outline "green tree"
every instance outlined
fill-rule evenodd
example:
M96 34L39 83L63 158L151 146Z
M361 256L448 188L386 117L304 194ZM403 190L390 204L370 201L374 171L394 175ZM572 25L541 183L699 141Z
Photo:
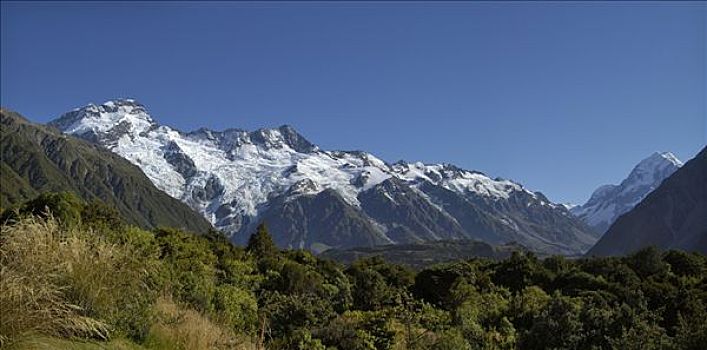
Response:
M551 278L550 272L546 270L540 265L535 257L531 254L524 254L514 251L510 258L503 261L497 266L493 275L493 282L507 287L513 292L517 292L530 285L539 285L546 286Z
M455 302L451 295L454 285L461 282L470 283L472 284L476 282L476 269L468 262L453 263L437 265L419 272L415 278L415 282L412 289L415 296L435 305L443 308L447 310L452 310Z
M660 252L654 245L643 249L626 258L626 260L631 268L642 278L646 278L652 275L660 275L669 272L669 267L663 260Z
M379 273L373 270L367 269L361 270L355 269L349 273L352 275L353 289L352 293L354 309L368 311L381 309L384 306L394 305L396 293L386 282L384 277Z
M663 255L663 260L670 265L670 271L679 276L686 277L691 276L696 277L704 274L705 268L705 259L697 253L691 253L675 250L670 250Z
M410 270L399 265L387 263L380 257L369 258L361 259L353 263L346 271L350 278L353 286L352 295L355 309L362 310L377 310L384 306L395 306L401 304L410 287L414 281L414 273Z
M278 250L272 238L267 229L265 223L261 223L257 228L255 233L250 236L246 249L249 253L253 254L258 258L264 258L273 256Z
M516 326L522 329L527 329L531 327L534 319L539 316L542 311L547 305L551 298L545 291L537 286L531 286L525 288L514 296L512 304L512 311L514 323Z
M707 343L707 310L703 304L698 304L692 311L692 313L686 316L679 315L678 320L678 324L675 338L675 342L679 349L694 350L703 349Z
M521 348L526 349L575 349L580 339L582 325L579 319L580 306L578 302L568 297L555 293L547 305L542 311L540 315L534 319L533 324L521 341Z

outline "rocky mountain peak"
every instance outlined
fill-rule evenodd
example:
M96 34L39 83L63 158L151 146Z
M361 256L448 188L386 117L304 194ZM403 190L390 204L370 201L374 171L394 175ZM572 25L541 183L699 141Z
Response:
M292 127L288 125L283 125L277 128L267 128L259 129L248 134L248 136L253 143L270 148L281 148L285 145L300 153L310 153L318 150L318 147L310 142L300 134Z
M92 103L64 114L48 124L66 133L81 135L88 139L101 142L105 141L112 142L127 134L139 134L157 126L145 107L134 99L113 99L98 105Z
M665 178L671 174L684 164L670 152L656 152L644 159L636 165L625 181L631 183L643 183L657 186Z
M619 185L603 185L595 190L588 201L583 205L572 208L571 212L602 233L621 215L627 212L661 184L663 180L671 175L682 166L682 162L671 152L656 152L639 162Z

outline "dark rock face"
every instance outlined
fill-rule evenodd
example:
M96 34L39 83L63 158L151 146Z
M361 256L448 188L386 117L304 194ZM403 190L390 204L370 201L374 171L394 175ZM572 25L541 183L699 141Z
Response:
M349 205L334 190L325 190L315 195L302 195L290 200L284 196L273 199L263 214L262 219L267 225L270 233L278 246L290 248L304 248L318 252L334 247L371 246L390 242L386 239L381 230L376 227L359 211Z
M207 181L203 189L196 189L193 193L194 199L202 201L210 201L224 193L224 187L220 180L215 176L211 175ZM219 211L215 212L218 218Z
M285 125L278 128L285 142L293 149L298 152L303 153L308 153L317 150L317 147L306 139L295 130L295 129L288 125Z
M619 218L599 241L586 255L592 256L606 256L627 254L648 246L655 245L662 249L680 249L707 253L707 148L704 148L700 153L665 180L661 184L633 209Z
M587 250L595 240L591 229L575 218L567 210L543 201L544 196L533 197L530 193L517 191L511 193L507 200L496 200L471 192L461 195L433 184L427 183L420 186L421 190L459 222L466 233L465 238L480 239L493 244L498 244L515 241L535 251L558 254L575 255Z
M375 186L367 191L361 193L358 197L365 213L377 222L385 225L388 229L387 235L397 243L406 243L445 239L461 239L465 237L465 233L461 226L451 217L434 206L417 192L398 179L390 178Z
M197 169L192 159L184 153L178 145L173 141L168 142L163 149L164 153L164 158L173 166L175 170L179 173L186 179L193 177L197 173Z
M252 143L263 146L266 148L280 148L286 145L298 152L303 153L308 153L317 150L317 147L308 141L293 128L289 126L285 125L275 129L261 129L248 133L248 137Z
M436 185L427 182L420 185L420 190L427 194L433 202L442 208L453 217L454 217L464 230L466 238L481 240L492 244L496 244L514 239L514 230L507 225L501 224L498 219L489 213L484 211L476 204L452 191Z

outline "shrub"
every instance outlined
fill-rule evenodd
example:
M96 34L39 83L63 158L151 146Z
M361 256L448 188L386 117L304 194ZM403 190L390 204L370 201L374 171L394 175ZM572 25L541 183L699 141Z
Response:
M252 293L234 286L226 285L217 286L215 297L215 307L220 320L226 325L237 331L247 334L252 334L257 327L258 315L257 300Z
M53 191L41 194L35 198L20 205L4 210L0 216L0 223L13 222L18 221L27 216L32 216L46 218L50 216L63 225L70 226L74 226L80 223L82 209L83 205L80 199L72 193L68 192L53 193Z
M188 303L198 311L208 312L213 311L213 301L216 285L216 273L215 266L217 262L217 258L211 250L208 241L193 234L175 229L161 228L156 231L156 238L160 248L160 259L166 264L165 277L169 283L168 287L174 297L179 301Z
M466 341L463 335L458 329L452 329L441 333L439 337L430 349L434 350L471 350L470 344Z
M393 345L395 340L396 334L391 325L391 317L382 311L349 311L333 319L325 326L318 330L317 336L321 338L324 344L328 346L335 346L341 349L361 350L390 349Z

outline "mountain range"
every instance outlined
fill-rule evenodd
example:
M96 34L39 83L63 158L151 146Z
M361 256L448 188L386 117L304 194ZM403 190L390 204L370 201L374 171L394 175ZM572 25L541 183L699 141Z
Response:
M16 113L2 109L0 206L6 208L47 191L71 191L88 200L98 199L115 207L129 222L143 227L172 226L202 233L215 227L230 236L235 243L243 244L259 223L266 222L276 243L283 248L302 248L344 259L370 255L385 255L410 262L413 255L429 262L470 255L501 256L516 248L544 254L581 255L622 255L649 245L707 252L705 150L685 165L670 152L655 153L638 163L620 184L600 186L583 206L560 205L512 180L493 178L481 172L451 165L400 161L390 164L367 152L322 150L288 125L251 131L239 129L182 131L157 123L142 104L127 98L76 108L45 125L32 123Z
M328 249L387 244L405 244L439 240L471 239L496 244L515 242L537 252L572 255L584 253L598 238L598 234L569 212L565 206L553 203L541 193L529 190L517 182L488 176L481 172L462 169L450 164L429 164L402 161L390 164L364 151L330 151L320 149L289 126L251 131L232 129L218 131L202 128L188 133L157 123L142 104L130 99L111 100L100 105L91 104L66 113L48 124L61 131L97 144L121 156L140 168L155 186L200 213L218 229L228 233L235 242L243 243L257 224L263 221L267 223L276 243L282 247L311 249L317 253Z
M99 200L108 204L117 209L127 222L147 228L162 226L182 228L202 234L212 228L207 221L184 204L156 188L140 169L116 154L83 140L62 134L52 128L30 122L19 114L0 108L0 204L4 209L33 198L42 192L73 192L88 201Z

